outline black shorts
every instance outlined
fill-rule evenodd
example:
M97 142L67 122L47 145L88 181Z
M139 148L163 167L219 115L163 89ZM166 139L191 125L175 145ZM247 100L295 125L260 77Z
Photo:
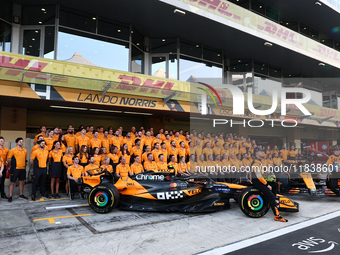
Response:
M10 181L12 182L16 182L17 179L19 179L19 181L25 181L26 179L26 170L24 169L13 169L12 171L11 169L10 176Z

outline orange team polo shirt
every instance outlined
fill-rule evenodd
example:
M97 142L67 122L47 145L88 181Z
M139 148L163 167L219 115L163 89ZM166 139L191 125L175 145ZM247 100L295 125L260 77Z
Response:
M97 169L100 167L98 166L94 164L95 165L87 164L89 165L85 166L83 173L85 174L86 172L90 170Z
M168 153L166 149L165 150L161 149L160 150L160 154L163 154L165 162L166 160L167 162L167 157Z
M111 154L111 153L107 155L112 161L114 163L118 163L119 161L119 156L116 154Z
M178 149L176 148L174 149L171 147L168 152L169 157L170 155L174 155L176 158L177 161Z
M118 164L116 168L116 172L118 175L119 173L121 177L128 177L129 171L130 173L130 169L129 165L125 164L125 166L121 165L123 164Z
M222 161L222 165L227 167L231 165L230 161L228 160L223 159Z
M71 175L72 177L77 179L81 177L82 173L84 173L84 169L83 166L79 165L77 166L79 167L76 167L73 165L71 166L67 169L67 175Z
M111 137L111 144L112 144L118 148L118 152L120 149L120 143L121 139L118 138L118 140L114 135L112 139Z
M94 138L90 140L89 143L89 147L94 148L96 147L101 148L101 141L98 137L96 141Z
M243 165L248 166L250 166L252 162L252 160L250 159L245 159L245 157L242 161Z
M73 165L72 156L66 155L64 155L62 161L65 162L65 160L68 166L69 166Z
M39 149L40 150L35 150L31 155L31 159L33 160L37 159L38 160L38 164L39 168L46 168L47 164L47 161L49 153L48 151Z
M101 164L101 155L93 155L94 159L94 164L100 166Z
M150 136L149 138L145 137L143 140L144 145L147 146L147 145L150 146L151 149L153 138Z
M89 132L88 132L84 135L89 138L89 140L93 139L93 132L92 134Z
M287 160L288 154L288 150L282 150L284 149L280 150L280 151L282 154L282 156L283 160Z
M76 143L79 147L79 149L80 149L82 145L88 146L89 144L89 140L90 140L87 136L81 137L83 136L80 136L76 138Z
M176 148L180 148L180 145L179 144L182 140L179 138L174 138L170 141L175 141L176 147Z
M41 133L39 133L39 134L35 136L34 141L34 143L37 143L38 139L38 136L42 135L45 139L47 137L45 136Z
M144 171L143 166L140 164L133 163L131 166L131 170L134 174L138 174Z
M215 148L217 147L213 148L213 153L216 155L214 156L219 155L221 154L221 148Z
M73 135L69 134L67 134L65 135L65 139L67 146L68 147L72 147L75 152L76 137L76 136L72 134Z
M13 161L15 158L16 168L17 169L25 169L26 165L27 154L27 150L23 148L20 150L17 146L9 151L8 158L12 160L11 164L13 164ZM14 158L14 159L11 158L15 157Z
M181 156L185 157L186 155L186 149L185 148L181 149L183 148L179 148L178 150L178 154L181 158Z
M160 139L154 138L153 143L152 141L152 146L156 145L155 144L155 143L159 143L160 146L162 142L162 140Z
M194 153L196 154L196 158L200 158L198 157L203 154L202 149L200 146L196 146L195 148L194 146Z
M37 144L33 146L31 150L31 155L35 150L39 149L39 145ZM48 147L46 145L44 149L48 151L49 151Z
M203 151L203 153L206 157L207 159L210 154L212 155L213 153L212 149L208 148L204 148Z
M239 151L239 153L243 155L244 154L246 153L246 148L240 148Z
M138 155L140 158L141 160L142 156L143 151L141 147L138 149L135 145L132 149L131 154L134 154L136 157Z
M158 152L155 148L153 151L152 149L152 153L155 161L157 164L159 162L159 158L158 157L160 153L161 155L161 150L158 150Z
M178 164L179 168L182 172L182 173L186 171L186 164L180 165L182 164Z
M158 162L157 165L157 170L167 170L168 168L167 167L167 163L166 162L160 163L162 162Z
M278 158L273 158L273 163L279 166L282 164L282 159Z
M52 138L51 140L48 136L47 138L44 138L46 145L49 151L52 150L53 144L55 140L55 139Z
M145 171L156 170L158 169L157 166L156 162L152 161L151 164L149 161L145 161L144 163L144 167Z
M296 157L298 153L298 151L296 150L293 151L289 150L288 153L289 156L292 157Z
M9 149L4 147L2 150L0 147L0 156L3 162L5 163L7 159L7 156L9 152Z
M61 162L63 155L62 150L59 149L57 152L54 150L50 151L49 156L49 158L53 159L53 162Z
M85 152L82 156L82 158L80 158L80 153L77 154L77 155L80 161L80 163L84 164L88 163L88 157L87 159Z
M100 140L104 138L104 133L98 133L98 139Z
M108 154L109 152L110 154L110 148L111 140L108 138L102 138L101 141L101 146L105 148L106 148Z
M128 164L129 166L130 162L131 155L125 154L127 153L122 154L122 152L119 152L118 157L119 155L119 158L123 156L124 156L126 160L126 164Z
M107 167L104 165L101 166L102 169L106 169L108 172L113 173L113 167L110 165L107 166Z
M121 140L121 147L125 144L129 145L128 146L128 150L130 153L133 145L133 141L130 137L129 141L127 138L125 138Z

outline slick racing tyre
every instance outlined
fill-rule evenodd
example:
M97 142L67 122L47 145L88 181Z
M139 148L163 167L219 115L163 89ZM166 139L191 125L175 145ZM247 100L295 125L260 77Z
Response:
M116 187L109 183L104 183L98 185L94 187L90 193L88 198L88 202L91 208L98 213L107 213L111 211L118 205L119 201L120 195Z
M261 217L265 215L269 209L270 205L269 205L268 201L261 192L253 187L248 187L247 189L243 190L243 191L240 195L238 200L239 206L242 212L246 215L253 218L257 218Z

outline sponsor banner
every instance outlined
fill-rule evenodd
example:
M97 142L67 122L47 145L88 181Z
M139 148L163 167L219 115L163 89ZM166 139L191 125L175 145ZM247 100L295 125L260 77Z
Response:
M324 45L312 39L306 37L277 23L230 2L223 0L178 0L190 5L214 14L253 30L255 34L261 37L262 34L272 37L274 41L279 41L285 43L287 48L291 49L302 54L301 50L303 50L311 56L317 59L339 68L340 68L340 53L334 49ZM195 8L190 8L190 11L197 12Z
M144 75L109 69L99 67L89 66L67 62L40 58L5 52L0 51L0 79L15 81L21 80L28 83L37 83L47 85L94 90L104 90L109 84L112 87L107 91L113 91L117 92L117 89L124 90L124 93L132 92L135 94L148 92L154 96L164 97L164 95L172 95L171 91L190 92L190 84L185 82ZM188 95L186 100L190 99Z

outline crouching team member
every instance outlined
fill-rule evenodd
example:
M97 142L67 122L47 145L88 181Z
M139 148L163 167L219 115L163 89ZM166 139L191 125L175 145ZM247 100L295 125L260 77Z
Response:
M84 175L84 170L83 166L79 165L79 160L78 156L73 156L72 161L73 159L73 165L68 168L67 171L67 177L70 181L71 199L72 200L74 199L74 195L73 190L77 187L81 199L84 199L84 195L82 191L81 190L81 185L78 185L78 179L81 178L82 175Z
M44 140L41 140L36 143L39 145L39 149L35 150L31 155L31 159L30 162L32 166L33 164L33 177L32 190L31 197L32 201L36 201L36 192L37 186L39 183L40 188L40 192L42 196L43 199L48 199L48 197L46 194L45 185L47 174L47 163L49 155L49 153L45 148L46 145Z
M339 193L340 191L338 191L337 192L336 187L338 187L338 178L340 177L336 177L336 175L340 175L340 148L339 146L335 146L333 149L333 155L330 155L326 164L328 165L326 166L332 166L332 171L330 175L329 176L331 184L332 190L334 192L335 192Z
M275 196L274 195L271 191L272 190L272 186L270 186L264 178L262 174L262 165L261 161L264 157L265 155L261 147L255 147L254 152L255 158L251 165L251 170L253 186L264 194L265 197L267 198L271 208L275 216L274 220L277 221L283 222L287 222L289 221L280 216L279 212L276 206Z

